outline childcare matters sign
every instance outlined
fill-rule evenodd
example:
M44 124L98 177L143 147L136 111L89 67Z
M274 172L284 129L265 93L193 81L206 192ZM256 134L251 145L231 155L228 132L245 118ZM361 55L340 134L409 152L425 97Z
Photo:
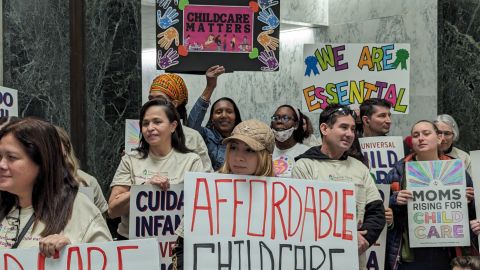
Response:
M17 90L1 86L0 87L0 117L17 116L18 116L18 94Z
M365 159L368 160L370 171L374 177L376 183L385 183L386 177L389 171L393 168L395 163L400 159L404 157L403 142L402 137L398 136L382 136L380 137L369 137L359 138L360 145Z
M456 158L455 160L410 162L406 162L406 171L407 189L412 191L413 199L408 201L408 220L410 247L435 247L458 246L468 246L470 242L469 218L466 195L465 178L465 169L462 161Z
M313 181L238 175L195 173L187 173L185 177L185 210L184 269L217 269L224 267L237 270L242 269L358 269L357 231L355 189L353 183Z
M259 1L239 0L220 1L216 0L194 0L184 1L158 0L156 6L157 69L169 72L204 74L207 69L214 65L223 65L227 72L238 71L279 71L280 0L263 0Z
M116 270L121 269L126 270L149 269L160 269L158 257L159 256L158 243L152 239L147 240L137 240L71 245L64 247L59 253L59 255L52 258L47 258L40 254L38 248L20 249L10 249L0 251L0 269L24 270L78 270L89 269Z
M183 213L184 198L183 195L183 185L171 185L169 189L165 191L160 190L158 187L150 185L135 185L131 187L130 204L129 231L129 239L148 238L157 238L159 243L160 251L160 261L162 269L171 269L172 260L171 262L172 251L177 238L175 231L180 224Z
M410 57L410 44L392 44L304 44L304 72L302 76L302 82L303 110L311 112L322 112L329 104L336 103L357 107L365 100L372 98L382 98L392 103L392 113L401 114L408 114L410 90L409 85Z

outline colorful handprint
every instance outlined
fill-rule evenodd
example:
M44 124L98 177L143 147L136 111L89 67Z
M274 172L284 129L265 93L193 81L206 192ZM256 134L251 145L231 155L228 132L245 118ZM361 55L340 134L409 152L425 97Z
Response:
M274 51L270 51L272 50L268 51L262 51L259 57L257 58L266 66L261 67L261 70L264 71L274 71L278 69L279 65L279 63L275 55Z
M266 51L275 50L279 47L279 39L274 37L268 36L274 32L272 29L265 31L260 33L257 38L257 41L264 47Z
M163 32L157 35L158 41L158 45L159 43L160 47L166 49L164 50L168 50L170 47L173 41L175 40L175 45L178 46L179 44L179 34L177 30L175 28L171 27L169 28Z
M258 0L258 4L262 10L264 10L273 6L277 5L280 2L273 0Z
M159 7L163 7L163 9L165 9L170 5L171 1L172 0L158 0L156 1L159 6ZM174 0L174 4L177 5L178 5L178 0Z
M259 13L258 20L267 24L267 25L262 27L263 32L264 31L277 28L279 26L280 22L277 16L276 16L271 8L268 8L268 10L263 10Z
M171 48L167 50L163 56L162 54L162 50L158 50L157 55L157 60L158 66L162 69L166 69L179 63L179 61L177 60L179 57L178 53L172 48Z
M163 15L163 17L160 10L157 10L157 23L160 28L165 29L166 29L180 21L177 18L179 14L176 10L171 7L168 7L168 8Z

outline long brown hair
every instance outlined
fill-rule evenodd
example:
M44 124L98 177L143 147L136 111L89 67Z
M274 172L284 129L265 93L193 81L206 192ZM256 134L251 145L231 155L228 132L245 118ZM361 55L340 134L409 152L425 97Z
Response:
M72 214L73 204L78 191L78 184L77 182L66 167L66 163L63 157L60 139L58 134L54 126L44 121L32 118L26 118L6 126L0 132L0 139L8 134L12 134L20 143L31 160L39 166L39 171L34 184L32 194L32 206L34 210L36 221L42 221L45 225L45 229L41 232L41 236L46 236L59 233L64 229L70 219ZM3 220L8 213L18 202L18 196L6 191L0 191L0 220Z

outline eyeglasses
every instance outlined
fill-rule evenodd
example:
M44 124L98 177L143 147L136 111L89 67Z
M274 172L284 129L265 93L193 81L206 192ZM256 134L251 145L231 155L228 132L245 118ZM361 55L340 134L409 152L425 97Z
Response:
M337 114L338 115L345 115L343 116L351 115L354 119L355 121L357 118L357 116L354 110L352 110L349 108L345 106L342 106L335 109L329 113L325 115L321 116L321 123L324 123L331 119L333 115Z
M450 137L454 135L454 133L450 131L443 131L439 130L437 133L438 135L442 135L446 137Z
M280 120L281 122L286 123L291 120L295 120L293 119L295 118L284 115L282 116L274 115L271 117L271 121L274 122L275 122Z

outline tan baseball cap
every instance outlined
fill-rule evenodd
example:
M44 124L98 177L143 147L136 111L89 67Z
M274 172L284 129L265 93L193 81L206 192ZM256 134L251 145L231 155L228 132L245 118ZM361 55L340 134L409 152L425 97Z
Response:
M266 124L258 120L254 119L250 119L242 122L237 125L234 129L231 136L223 140L223 144L227 144L230 140L236 139L242 141L248 145L255 151L260 151L264 149L273 154L275 140L274 135L270 127Z

